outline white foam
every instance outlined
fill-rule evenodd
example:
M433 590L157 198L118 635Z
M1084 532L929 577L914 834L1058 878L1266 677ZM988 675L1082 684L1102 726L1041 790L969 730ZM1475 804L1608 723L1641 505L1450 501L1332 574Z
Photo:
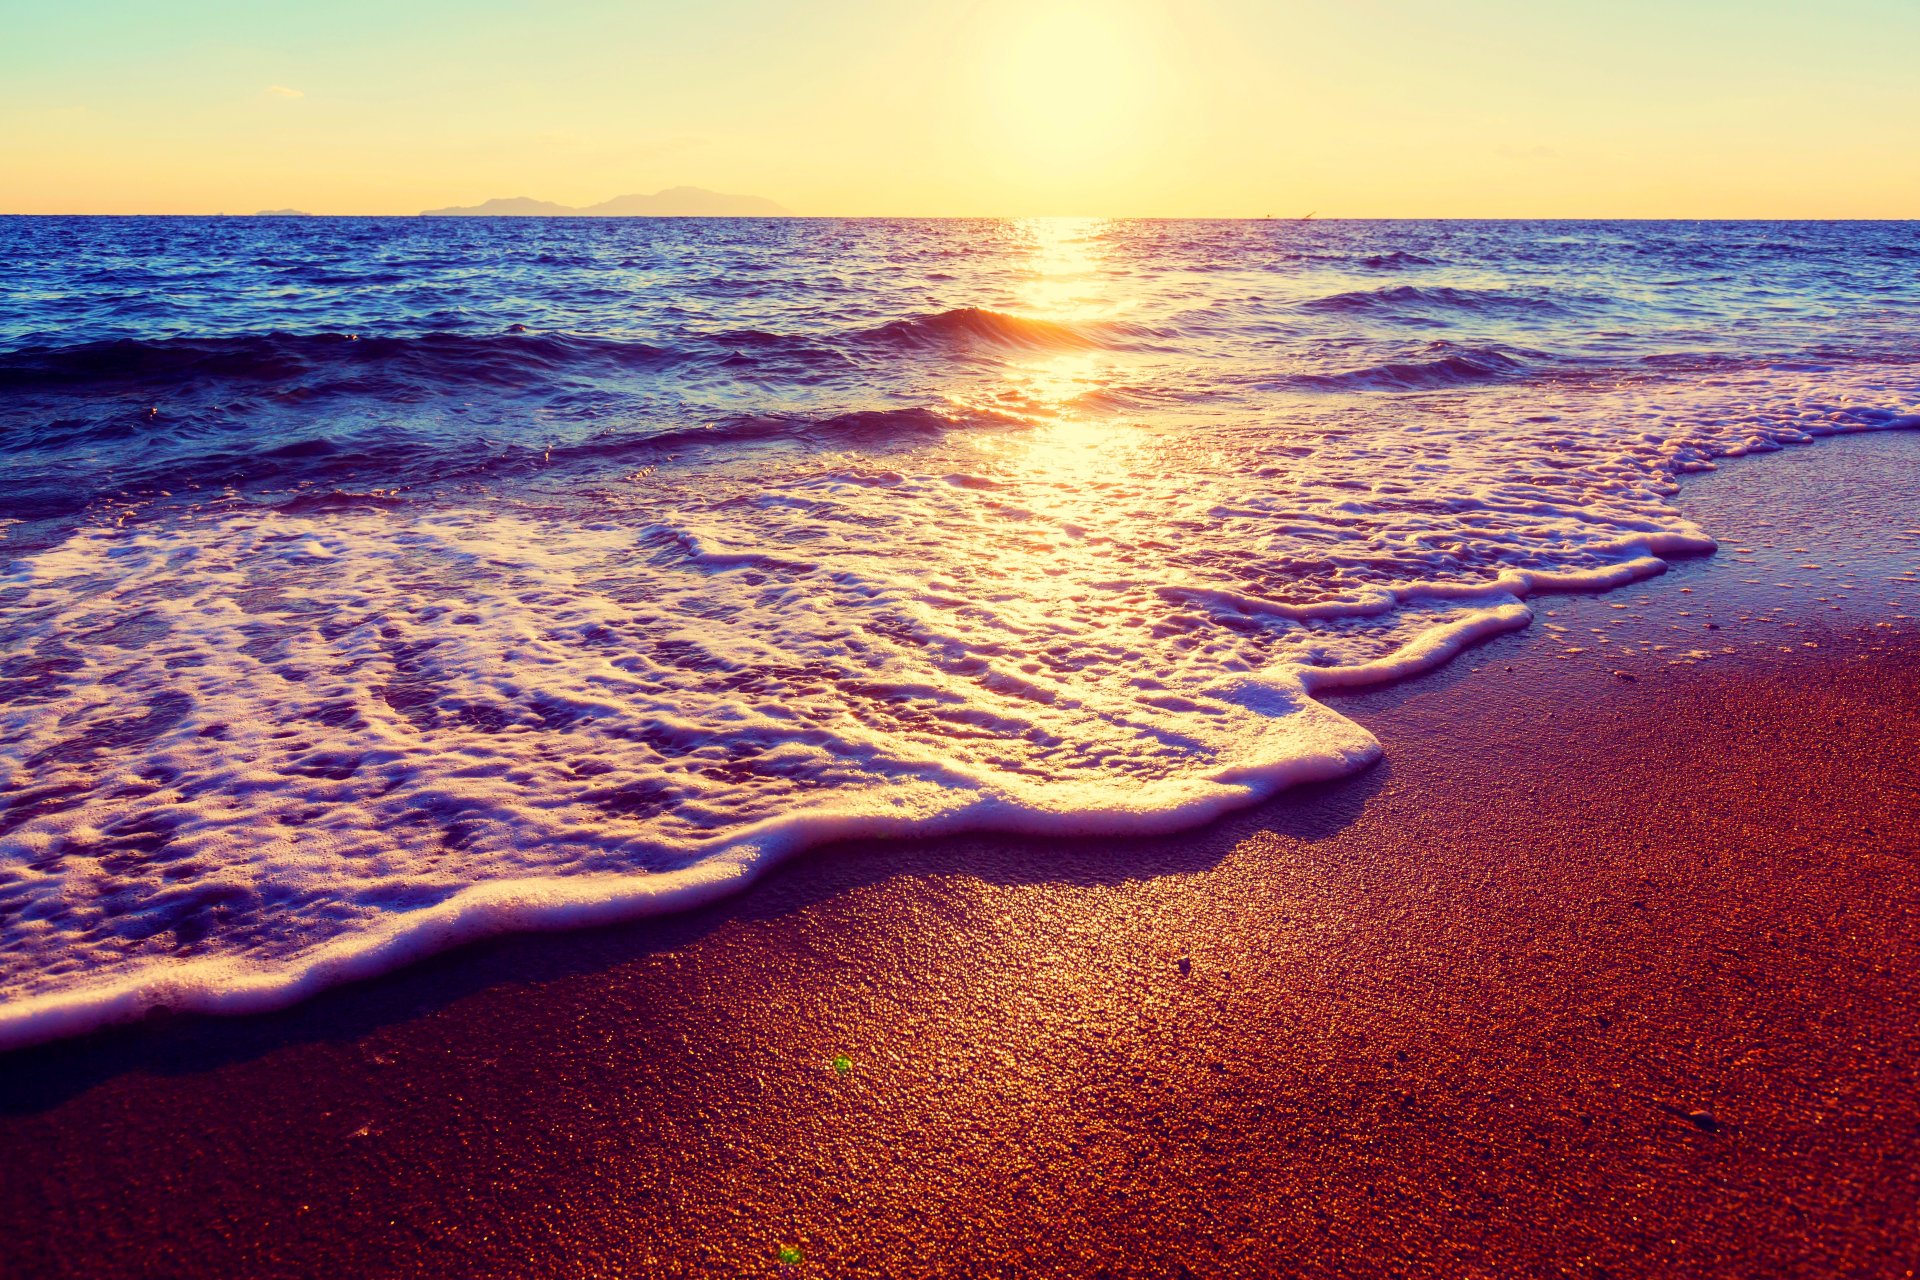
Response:
M1913 401L1898 371L1753 377L1735 414L1726 396L1666 383L1477 396L1468 414L1444 398L1159 432L1077 421L892 455L884 479L845 458L764 460L568 498L476 499L308 516L208 511L84 529L8 572L9 676L31 684L0 712L0 781L17 822L0 840L0 1047L69 1034L157 1006L230 1013L266 1009L476 936L674 911L732 891L791 851L834 839L975 830L1103 835L1173 830L1374 760L1380 744L1311 695L1426 670L1486 636L1528 624L1531 594L1618 587L1714 543L1670 505L1677 475L1733 453L1915 420L1855 411Z

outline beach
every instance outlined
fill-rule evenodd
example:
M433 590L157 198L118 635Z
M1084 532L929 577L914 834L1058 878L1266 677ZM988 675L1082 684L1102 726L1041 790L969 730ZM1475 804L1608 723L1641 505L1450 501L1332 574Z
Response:
M1264 4L1225 0L993 0L978 4L150 5L108 0L19 14L0 49L0 758L0 1280L1920 1280L1920 129L1920 4Z
M627 926L486 942L263 1018L167 1018L0 1058L0 1271L10 1276L1282 1276L1286 1275L1903 1276L1920 1260L1920 1086L1910 1068L1920 1057L1920 630L1904 580L1920 567L1920 434L1893 432L1799 448L1689 481L1678 502L1723 548L1615 593L1536 598L1536 621L1420 678L1329 699L1386 746L1382 763L1179 835L1117 840L970 838L828 846L789 862L723 905Z

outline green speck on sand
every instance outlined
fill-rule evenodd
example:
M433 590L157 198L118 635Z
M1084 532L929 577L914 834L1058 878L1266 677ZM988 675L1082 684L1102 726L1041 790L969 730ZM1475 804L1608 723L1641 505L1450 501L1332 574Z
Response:
M851 1058L844 1054L836 1054L831 1060L830 1065L835 1072L843 1075L849 1073L853 1065Z
M778 1249L777 1257L780 1264L784 1266L792 1266L800 1264L802 1260L802 1254L800 1248L789 1246L783 1246Z

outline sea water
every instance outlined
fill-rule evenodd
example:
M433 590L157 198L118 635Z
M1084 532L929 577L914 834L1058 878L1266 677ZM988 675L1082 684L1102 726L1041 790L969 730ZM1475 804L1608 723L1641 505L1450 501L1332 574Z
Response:
M1314 692L1420 672L1487 634L1528 625L1533 595L1620 585L1715 544L1673 501L1681 474L1832 433L1920 425L1920 223L1748 223L0 218L0 1046L74 1032L153 1007L258 1010L476 935L674 910L737 888L788 851L831 839L979 830L1064 834L1165 831L1366 765L1383 747Z

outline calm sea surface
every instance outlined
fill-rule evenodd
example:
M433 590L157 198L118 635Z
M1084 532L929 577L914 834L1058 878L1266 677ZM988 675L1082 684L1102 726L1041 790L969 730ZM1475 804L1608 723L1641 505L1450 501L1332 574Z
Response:
M1714 544L1673 502L1679 474L1837 432L1920 425L1920 224L1 218L0 237L0 1044L65 1033L150 1006L261 1008L475 934L666 910L728 891L784 851L832 837L978 829L1113 833L1176 827L1372 760L1381 746L1311 693L1426 668L1477 637L1528 623L1530 594L1627 582Z

